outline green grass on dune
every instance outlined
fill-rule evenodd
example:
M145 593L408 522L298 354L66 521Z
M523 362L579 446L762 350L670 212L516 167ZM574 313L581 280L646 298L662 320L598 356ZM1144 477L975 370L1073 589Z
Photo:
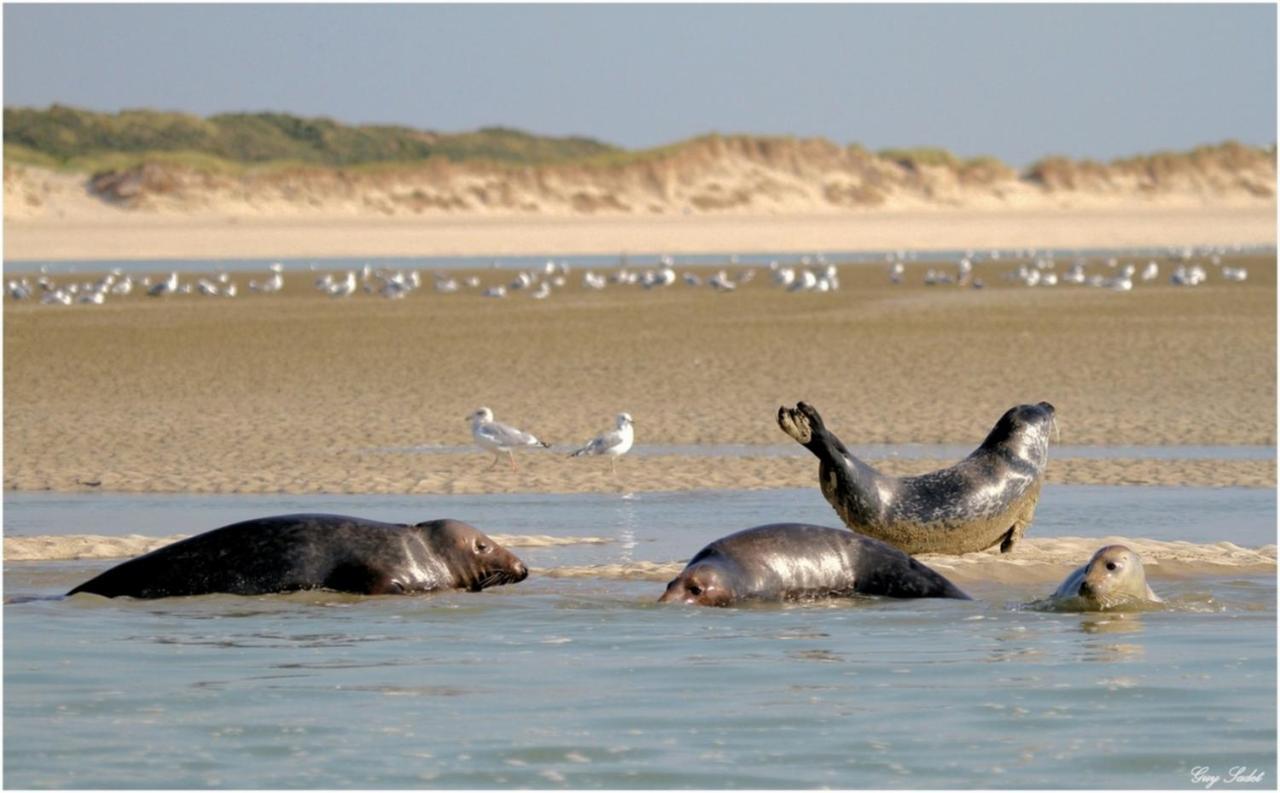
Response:
M395 125L347 125L325 118L308 118L282 113L225 113L203 118L191 114L140 109L105 114L55 104L47 108L5 107L4 162L92 174L136 168L146 163L184 167L211 174L237 175L337 168L381 172L418 167L431 162L470 163L502 168L567 164L603 170L670 161L689 155L699 158L726 145L759 157L788 156L820 141L781 136L707 134L663 146L632 151L582 136L549 137L503 127L488 127L464 133L439 133ZM1117 160L1109 164L1049 156L1030 166L1020 177L1034 181L1069 184L1103 168L1146 172L1157 178L1184 170L1209 168L1244 169L1268 160L1274 168L1276 147L1258 148L1230 141L1185 152L1160 152ZM964 180L994 181L1019 176L995 157L962 158L939 147L887 148L873 154L855 143L842 150L856 159L877 159L912 169L939 167L953 170Z

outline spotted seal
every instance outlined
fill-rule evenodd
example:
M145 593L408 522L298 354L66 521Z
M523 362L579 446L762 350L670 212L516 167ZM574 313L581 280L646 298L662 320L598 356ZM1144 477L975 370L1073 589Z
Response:
M1073 571L1050 597L1049 601L1058 606L1074 606L1083 610L1103 610L1122 605L1138 604L1143 602L1158 603L1164 602L1151 588L1147 582L1141 557L1127 546L1116 544L1099 548L1086 564Z
M875 595L902 598L970 598L940 574L888 544L841 529L794 523L779 523L746 529L712 542L695 555L676 579L669 583L659 602L677 602L710 606L726 606L745 601L773 601Z
M833 433L826 429L817 410L802 401L793 409L780 407L776 418L782 430L818 457L821 492L851 530L885 541L908 553L970 553L999 545L1001 553L1010 551L1030 526L1042 484L1050 432L1054 426L1054 407L1046 402L1012 407L999 420L980 446L964 460L950 467L919 476L898 478L885 475L853 456Z
M123 563L72 589L68 595L84 592L110 597L125 596L148 598L219 593L250 595L322 588L362 594L398 594L450 589L477 591L489 586L518 582L528 577L527 568L517 557L472 526L456 520L434 520L413 525L385 523L360 518L325 514L295 514L260 518L218 528L172 544Z

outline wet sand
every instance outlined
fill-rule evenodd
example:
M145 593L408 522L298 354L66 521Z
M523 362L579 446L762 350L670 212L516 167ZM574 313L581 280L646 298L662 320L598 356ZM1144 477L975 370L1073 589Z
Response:
M521 292L503 300L435 293L428 284L400 302L364 295L331 300L312 289L313 274L293 273L279 296L117 298L102 306L58 307L5 303L5 489L225 492L448 493L802 487L815 485L817 464L808 457L626 457L614 477L603 459L566 459L565 452L607 427L622 409L634 415L639 444L786 444L773 419L779 405L809 400L847 444L942 443L976 446L1004 410L1015 403L1048 400L1056 405L1064 445L1276 444L1276 264L1274 258L1247 258L1248 281L1227 284L1211 266L1210 283L1192 289L1170 286L1164 260L1160 280L1125 293L1079 287L1029 289L1001 280L1011 262L981 263L986 290L922 286L925 263L908 264L907 285L891 286L881 265L841 268L841 292L791 295L771 285L766 271L731 295L680 286L648 292L636 287L587 292L574 272L568 288L541 302ZM1275 486L1275 460L1067 459L1051 452L1049 482ZM519 454L519 473L482 452L425 454L404 450L419 445L466 446L471 442L465 416L479 405L557 445L555 451ZM954 461L887 460L888 473L919 473ZM510 281L512 272L482 271L485 285Z
M1276 567L1276 544L1247 549L1230 542L1202 543L1111 537L1103 538L1055 537L1025 539L1010 553L1002 554L995 550L963 555L925 554L917 558L959 582L978 581L1012 583L1055 582L1089 558L1093 551L1106 544L1123 543L1139 553L1149 574L1156 578L1211 574L1236 575L1274 572ZM4 538L4 556L7 562L83 559L120 559L144 554L184 538L182 534L164 537L79 535ZM685 564L684 560L664 561L636 561L533 569L535 575L553 578L599 578L667 582L679 573ZM493 535L494 540L510 548L544 547L550 545L597 544L611 542L605 537L551 537L544 535Z

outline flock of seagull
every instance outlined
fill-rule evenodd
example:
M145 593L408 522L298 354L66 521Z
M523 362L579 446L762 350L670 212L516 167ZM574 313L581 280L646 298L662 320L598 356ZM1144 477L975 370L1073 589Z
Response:
M1028 287L1051 287L1061 284L1082 285L1124 292L1133 290L1136 276L1142 282L1154 282L1160 277L1160 264L1154 260L1149 260L1140 273L1133 262L1121 264L1117 257L1109 257L1105 263L1106 271L1086 274L1087 259L1078 256L1064 272L1058 273L1056 260L1051 256L1040 256L1004 274L1006 280L1018 282ZM967 256L957 262L955 274L936 268L929 268L924 275L924 285L953 284L983 289L983 280L972 277L973 260ZM1208 273L1202 264L1188 264L1184 262L1176 265L1169 276L1169 281L1172 285L1194 287L1208 280ZM1241 282L1247 279L1247 268L1224 266L1220 254L1211 254L1208 262L1224 281ZM902 282L905 271L902 261L893 261L890 266L890 280L896 284Z
M481 407L467 416L474 441L481 448L493 454L494 458L489 470L499 463L501 453L506 453L513 471L519 471L512 451L522 448L550 448L550 444L539 439L533 434L495 420L492 410L487 407ZM611 471L616 472L616 460L630 450L634 442L633 420L629 413L623 412L616 416L614 428L601 433L571 453L569 457L594 456L606 456L610 459Z
M624 261L602 273L589 268L581 273L582 288L595 292L612 287L637 287L647 290L681 287L706 287L718 293L732 292L755 279L757 272L767 273L774 287L791 293L839 291L839 269L819 253L787 265L775 259L765 267L741 267L731 274L724 267L708 276L689 270L678 273L673 258L662 256L654 268L630 268ZM136 290L156 299L188 294L216 298L236 298L240 288L227 272L181 280L175 271L166 276L130 275L118 267L95 280L57 283L46 273L7 280L8 297L16 301L36 300L49 305L104 304L110 296L128 296ZM1103 260L1103 270L1086 273L1087 258L1077 257L1061 271L1055 256L1030 250L1014 251L1012 257L1027 262L1003 274L1004 279L1033 288L1072 284L1130 292L1136 283L1157 281L1162 267L1152 258L1142 268L1113 256ZM522 294L541 301L568 285L572 268L565 262L547 261L544 266L519 270L501 283L487 285L478 274L458 278L445 271L432 271L435 291L442 294L471 293L498 300ZM339 274L325 273L313 278L314 289L337 300L364 294L399 300L421 287L425 279L420 270L365 266ZM1246 281L1247 269L1222 265L1226 247L1169 249L1165 256L1171 260L1170 284L1193 287L1209 280L1211 271L1226 282ZM969 251L955 262L954 268L930 267L922 276L926 286L953 285L983 288L984 281L973 276L976 261L996 262L1002 258L999 250L982 255ZM248 280L248 293L269 294L282 291L285 283L284 264L272 262L265 276ZM902 284L906 278L906 261L920 255L899 250L886 256L891 284Z

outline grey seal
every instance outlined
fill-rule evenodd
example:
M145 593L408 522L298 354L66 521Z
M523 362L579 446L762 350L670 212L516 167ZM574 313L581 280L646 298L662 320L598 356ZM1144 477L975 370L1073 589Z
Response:
M770 601L877 595L899 598L970 598L940 574L888 544L838 528L784 522L746 529L712 542L695 555L680 574L669 583L659 602L677 602L710 606L726 606L744 601Z
M113 597L153 598L218 593L253 595L321 588L363 594L398 594L454 589L478 591L489 586L518 582L528 577L528 569L517 557L469 524L445 518L411 525L386 523L342 515L296 514L255 519L218 528L172 544L123 563L72 589L68 595L84 592Z
M1012 407L998 421L981 445L965 459L950 467L919 476L898 478L884 475L851 454L836 435L827 429L816 409L802 401L793 409L780 407L776 418L781 429L819 458L819 482L822 493L851 530L889 543L908 553L970 553L999 545L1001 553L1010 551L1027 530L1033 518L1046 467L1049 436L1054 426L1055 409L1047 402Z
M1147 581L1141 557L1127 546L1116 544L1099 548L1086 564L1073 571L1049 598L1050 603L1059 607L1070 606L1084 610L1104 610L1118 606L1145 603L1160 603L1164 601L1151 589Z

